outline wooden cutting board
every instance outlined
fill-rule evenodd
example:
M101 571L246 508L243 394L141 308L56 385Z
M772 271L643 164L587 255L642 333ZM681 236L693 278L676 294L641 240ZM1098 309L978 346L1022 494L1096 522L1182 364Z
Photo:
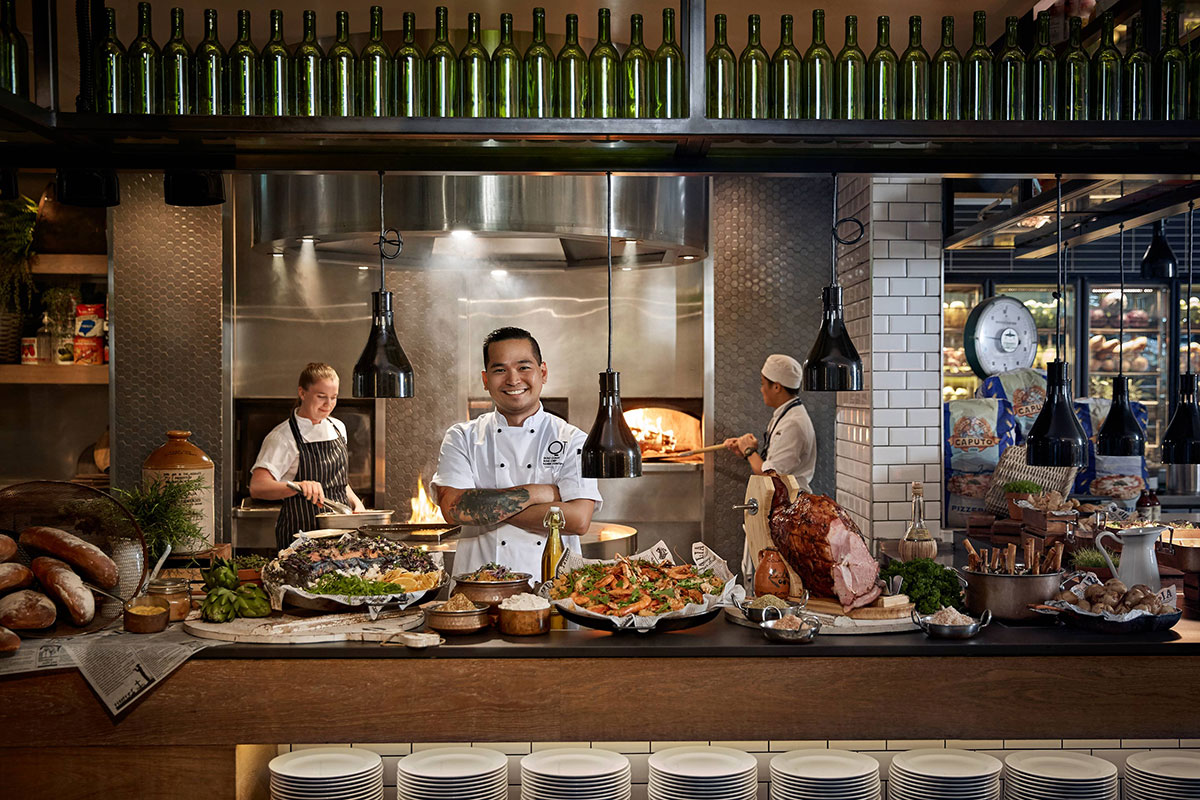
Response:
M843 610L842 604L834 599L824 598L810 598L807 605L807 610L820 614L832 616L848 616L853 619L868 620L903 619L909 619L915 604L910 602L885 608L874 604L867 606L853 609L847 615Z
M344 613L315 616L295 616L276 612L266 618L240 618L224 623L212 623L201 620L198 615L183 622L184 630L193 636L229 642L260 644L295 644L344 641L384 642L401 632L420 627L424 620L423 612L416 610L385 612L372 622L366 613Z

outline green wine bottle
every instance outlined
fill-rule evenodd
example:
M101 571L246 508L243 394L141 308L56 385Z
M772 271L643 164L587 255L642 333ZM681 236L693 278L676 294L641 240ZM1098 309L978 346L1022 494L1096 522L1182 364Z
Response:
M130 93L130 102L129 109L131 113L150 114L160 113L162 93L159 69L160 52L152 36L151 4L147 2L138 2L139 31L137 37L132 41L128 50Z
M993 119L993 58L987 44L986 12L977 10L974 14L973 44L966 54L964 68L964 117L969 120L987 121Z
M757 13L748 16L748 43L738 57L736 64L736 88L736 93L737 116L744 119L767 119L770 115L770 81L771 59L761 44L760 17ZM720 47L728 49L725 43L725 15L719 15L718 39L713 49ZM713 56L710 50L710 62Z
M651 117L652 109L650 90L651 57L643 42L643 19L641 14L632 14L631 19L631 33L630 44L622 57L622 76L623 116L631 119Z
M942 44L933 56L933 68L931 118L940 121L962 119L962 78L963 66L961 57L955 47L954 40L954 16L942 16Z
M1167 11L1165 15L1163 42L1164 46L1158 55L1157 70L1157 84L1159 88L1159 96L1158 105L1162 119L1173 121L1186 119L1187 105L1187 58L1179 43L1179 16L1177 11Z
M459 115L456 106L458 94L457 53L449 40L448 27L448 8L438 5L436 12L435 40L426 54L426 65L427 83L426 98L428 115L432 117L454 117Z
M812 19L813 32L811 44L804 54L802 68L804 79L804 103L803 114L810 119L833 119L834 69L834 55L825 42L825 14L823 9L814 9Z
M488 93L490 57L480 42L480 15L476 13L468 13L468 41L459 55L460 117L479 118L490 116Z
M340 9L335 16L336 38L324 60L325 82L327 89L327 113L332 116L355 116L358 112L357 93L358 77L357 72L358 56L349 42L349 12Z
M1200 47L1196 47L1194 42L1190 42L1188 53L1188 109L1189 119L1200 120Z
M358 67L359 81L359 111L363 116L380 117L393 115L395 90L393 80L392 53L383 40L383 8L377 5L370 7L370 32L368 42L360 54Z
M705 69L706 81L706 116L710 118L729 119L739 115L738 97L742 90L740 65L727 42L727 20L725 14L715 14L714 19L714 41L706 55ZM752 15L750 19L756 19L756 15Z
M910 29L909 45L902 55L900 61L900 118L906 120L928 120L930 58L922 43L921 16L911 16L909 21Z
M663 41L654 54L652 65L652 93L654 98L656 118L677 118L687 116L685 82L686 74L684 56L675 39L675 11L671 8L663 8Z
M115 9L105 8L107 36L97 44L95 59L95 86L96 112L101 113L126 113L128 107L127 54L117 35Z
M7 75L7 81L4 85L8 90L25 99L30 98L29 77L29 56L27 43L19 28L15 5L15 0L3 0L8 24L5 33L5 67L4 71Z
M317 40L317 19L315 11L305 10L303 16L303 37L293 53L292 62L294 98L292 113L299 116L321 116L325 114L327 106L327 83L324 65L325 55Z
M567 13L565 25L566 32L565 43L558 53L555 64L556 113L559 118L581 118L586 116L588 105L588 86L587 82L589 70L587 55L580 46L578 40L578 15Z
M589 115L595 118L617 118L619 110L620 66L620 53L611 41L611 17L609 8L600 8L598 14L598 41L589 54Z
M196 82L195 113L202 115L218 115L227 113L227 102L226 52L219 42L217 13L216 9L206 9L204 13L204 37L196 49L194 58Z
M262 91L261 113L268 116L286 116L292 113L292 97L293 75L291 61L291 53L283 39L283 10L273 9L270 13L270 36L260 55L260 75Z
M533 11L533 40L524 55L525 88L524 93L524 116L530 118L539 118L552 117L554 113L554 80L555 62L553 52L546 43L545 26L545 10L537 6Z
M1087 121L1091 116L1090 92L1091 82L1091 65L1090 58L1082 45L1082 19L1078 17L1070 17L1068 25L1068 46L1061 56L1062 94L1062 118L1071 121Z
M1028 57L1030 82L1029 103L1030 118L1037 121L1055 121L1058 117L1058 93L1059 89L1058 68L1058 56L1050 41L1050 11L1046 10L1038 13L1037 24L1037 44Z
M1094 119L1104 121L1121 119L1122 105L1123 59L1114 42L1115 28L1114 14L1110 11L1102 15L1102 29L1101 44L1094 54L1092 66L1093 82Z
M835 117L839 119L858 120L865 118L864 99L866 95L866 57L858 44L857 19L856 15L847 15L845 19L845 44L835 59L835 82L836 88Z
M513 41L513 14L503 13L500 19L500 43L492 53L490 74L492 83L491 94L492 111L495 116L501 118L516 118L521 116L521 91L522 79L521 56L515 47Z
M426 81L424 71L425 57L415 40L415 12L404 12L402 16L402 42L395 52L393 58L393 69L396 88L395 115L402 117L417 117L424 116L426 112L425 97Z
M867 118L875 120L894 120L896 116L897 82L899 66L897 56L890 46L890 21L888 16L880 15L877 24L877 45L868 58L868 89Z
M260 105L259 54L251 40L251 18L249 10L238 10L238 37L230 49L227 58L227 71L229 92L228 101L228 113L233 115L248 116L260 114Z
M0 91L12 91L12 78L13 70L12 57L13 51L8 38L8 31L10 26L9 17L9 9L6 3L0 0Z
M184 26L184 12L182 8L176 7L171 9L171 19L172 35L163 48L160 68L163 84L163 113L173 115L182 115L191 114L193 109L194 64L192 52L186 41Z
M1133 18L1132 27L1132 34L1124 61L1123 112L1124 118L1134 121L1149 120L1153 118L1153 90L1152 86L1153 58L1145 47L1144 26L1142 16Z
M781 17L781 43L771 57L770 68L771 101L770 113L774 118L785 119L799 119L803 117L803 105L804 93L802 77L803 64L801 55L793 43L793 16L784 13Z
M1009 16L1006 20L1006 32L1004 46L996 57L996 119L1004 121L1019 121L1026 119L1025 97L1027 77L1026 72L1026 56L1019 43L1018 36L1019 17Z

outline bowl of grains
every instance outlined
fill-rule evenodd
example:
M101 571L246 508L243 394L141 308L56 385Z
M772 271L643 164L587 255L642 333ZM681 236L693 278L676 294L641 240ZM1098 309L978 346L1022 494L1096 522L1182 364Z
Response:
M775 609L782 614L797 614L805 608L809 596L806 590L804 594L798 601L785 600L773 595L761 595L740 601L735 601L736 606L747 620L756 623L761 623L766 619L776 615L767 609Z
M448 634L468 634L484 629L489 625L488 606L482 603L477 603L461 593L456 593L448 601L430 606L424 608L426 626L435 631Z
M978 620L952 608L944 607L932 615L919 615L914 608L911 619L931 638L960 639L968 639L973 637L990 624L992 616L990 610L985 610Z
M821 621L816 616L804 616L794 613L783 613L776 609L772 610L783 614L777 618L764 620L759 626L767 639L773 642L799 644L810 643L821 629Z

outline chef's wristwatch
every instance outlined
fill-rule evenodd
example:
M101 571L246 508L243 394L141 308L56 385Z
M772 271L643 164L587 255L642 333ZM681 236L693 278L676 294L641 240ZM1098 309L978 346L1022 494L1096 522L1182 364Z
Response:
M750 456L758 452L756 446L752 446L752 447L746 450L742 454L743 458L748 460Z

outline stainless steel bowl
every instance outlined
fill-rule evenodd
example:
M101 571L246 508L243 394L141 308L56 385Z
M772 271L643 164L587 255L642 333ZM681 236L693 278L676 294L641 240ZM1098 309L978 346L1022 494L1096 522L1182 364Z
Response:
M916 624L928 635L932 638L957 639L968 639L973 637L989 625L992 618L991 610L985 610L979 618L969 625L947 625L935 624L930 621L932 615L921 615L914 609L911 614L912 621Z
M462 580L461 576L454 578L453 593L462 593L477 604L486 604L489 608L489 612L494 616L498 616L498 609L500 602L506 598L516 594L533 592L530 582L532 575L525 573L517 573L518 578L513 580L499 581L482 581Z
M1066 576L1063 571L1038 575L1028 574L997 574L968 571L964 571L966 583L965 601L969 615L979 618L985 610L990 610L996 619L1004 621L1017 621L1039 619L1037 612L1030 610L1029 605L1043 603L1054 596L1060 589L1060 585Z
M746 619L755 623L761 623L770 615L764 615L767 610L775 607L759 608L753 608L749 607L750 597L743 601L735 601L735 605L742 613ZM789 613L796 613L805 609L810 593L806 590L801 600L795 603L787 601L787 609L775 609L778 611L786 611Z
M768 640L781 643L802 644L811 642L819 632L821 628L821 621L816 617L789 613L782 616L798 616L804 625L798 630L781 629L777 627L782 618L763 621L759 626Z
M490 624L487 605L477 603L475 609L462 611L446 611L440 610L440 605L424 609L426 626L435 631L447 634L468 634L482 630Z
M315 518L319 529L355 529L368 525L375 525L390 524L394 510L369 510L361 513L347 514L328 512L318 513Z

